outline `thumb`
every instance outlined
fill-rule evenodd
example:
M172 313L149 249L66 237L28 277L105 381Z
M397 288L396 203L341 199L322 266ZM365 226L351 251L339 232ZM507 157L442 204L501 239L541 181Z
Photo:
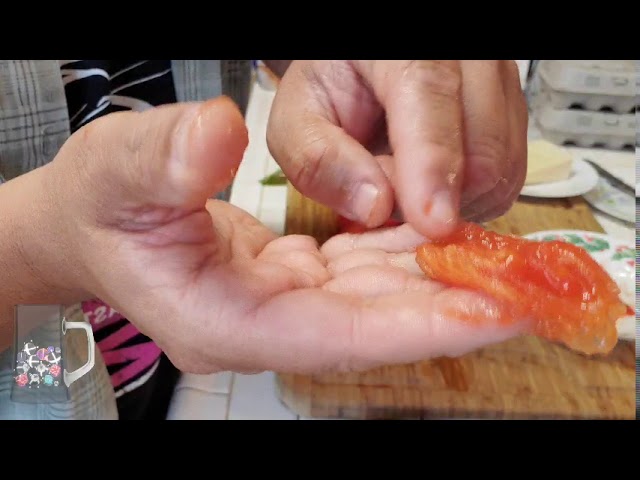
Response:
M207 199L228 186L235 174L248 143L248 136L242 115L233 102L225 96L202 103L185 103L162 106L143 112L126 112L111 114L94 121L73 134L58 156L82 161L81 184L92 186L91 195L100 202L109 197L109 204L117 206L119 200L125 208L145 207L196 208L203 207Z
M414 61L362 61L358 64L363 75L372 85L386 112L390 142L394 153L394 184L404 218L422 234L429 237L439 237L450 233L459 219L460 192L462 183L464 161L463 134L462 75L459 61L447 61L418 60Z

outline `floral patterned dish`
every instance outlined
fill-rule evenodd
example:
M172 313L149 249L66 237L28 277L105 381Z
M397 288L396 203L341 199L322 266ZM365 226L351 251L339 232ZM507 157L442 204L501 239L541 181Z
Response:
M584 195L583 198L593 207L620 220L631 223L635 223L636 219L636 197L625 192L615 187L610 181L603 177L600 177L595 188Z
M636 281L636 251L635 247L608 235L595 232L572 230L555 230L537 232L523 237L538 241L548 241L559 240L569 242L587 250L595 260L608 272L618 285L621 291L620 297L623 302L635 310L636 306L636 297L635 293ZM618 334L621 339L635 341L636 335L636 316L627 316L618 321Z

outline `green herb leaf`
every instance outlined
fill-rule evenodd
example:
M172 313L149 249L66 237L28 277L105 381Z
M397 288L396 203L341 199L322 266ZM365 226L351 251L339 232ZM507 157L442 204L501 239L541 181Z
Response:
M269 186L286 185L287 179L282 170L279 170L263 178L260 182L262 185Z

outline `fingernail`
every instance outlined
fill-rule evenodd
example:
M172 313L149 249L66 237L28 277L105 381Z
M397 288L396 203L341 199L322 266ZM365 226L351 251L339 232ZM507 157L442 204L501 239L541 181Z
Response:
M430 217L434 221L444 224L449 224L455 221L456 213L452 196L450 192L446 190L443 190L435 193L427 203L424 210L425 214Z
M358 218L352 219L366 224L370 217L376 202L380 194L379 188L372 184L366 183L361 185L358 188L353 198L353 202L351 206L351 212Z

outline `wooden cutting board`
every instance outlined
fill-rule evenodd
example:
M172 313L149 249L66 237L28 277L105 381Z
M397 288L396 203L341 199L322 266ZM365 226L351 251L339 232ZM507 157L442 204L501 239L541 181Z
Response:
M460 358L441 358L409 365L391 366L360 373L309 376L282 374L277 376L277 385L281 401L302 417L366 419L422 418L635 419L635 344L622 341L608 358L588 358L560 346L532 337L521 337L477 351ZM603 232L582 198L562 200L519 200L508 214L488 224L489 228L500 232L520 235L542 230L575 229ZM289 185L286 227L287 234L311 234L321 243L336 233L337 229L334 213L302 196Z

